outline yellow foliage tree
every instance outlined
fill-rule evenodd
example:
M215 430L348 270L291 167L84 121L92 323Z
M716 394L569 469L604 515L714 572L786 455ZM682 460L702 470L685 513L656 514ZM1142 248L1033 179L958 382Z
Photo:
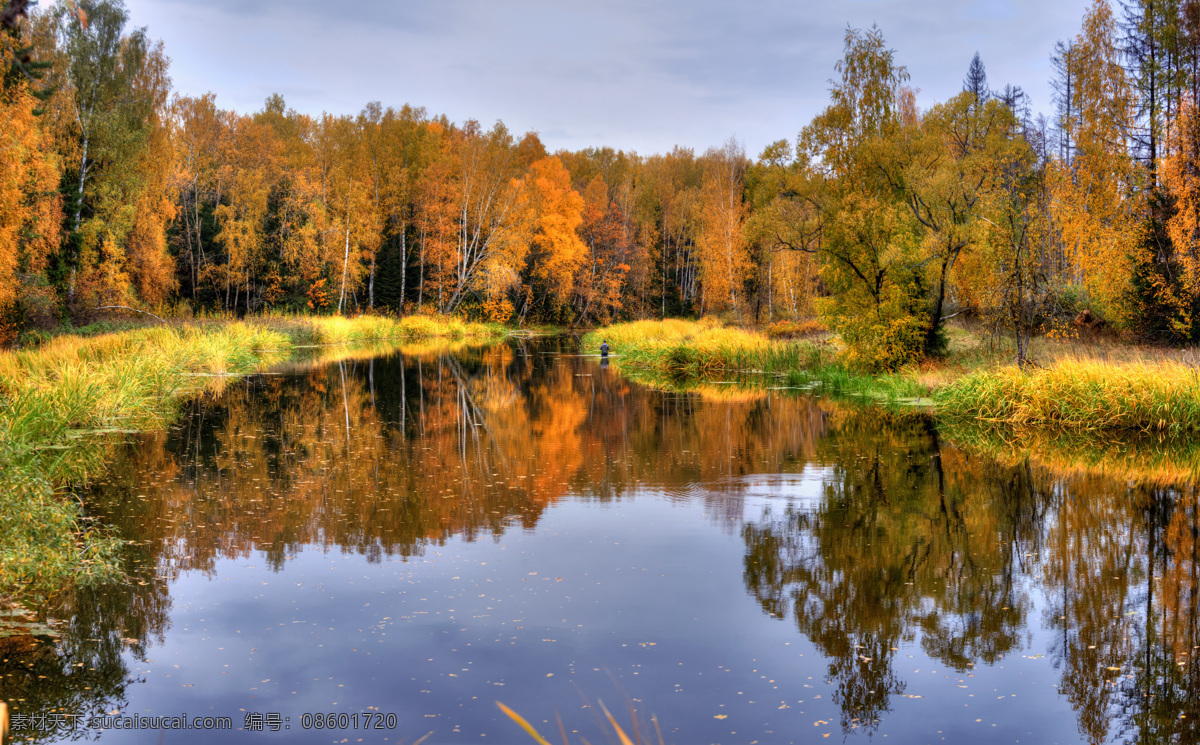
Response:
M810 174L794 159L791 144L785 139L768 146L747 173L747 193L751 208L744 227L746 238L756 256L761 287L759 293L760 307L765 304L766 322L774 321L776 317L796 319L812 317L815 313L814 299L817 295L817 265L812 249L819 234L812 219L813 205L792 197L805 191L805 180Z
M49 255L59 247L58 227L62 220L61 199L56 190L59 176L53 153L34 113L36 101L22 85L0 94L0 345L9 341L16 330L14 323L5 321L22 297L24 284L19 275L41 273L44 269Z
M1200 301L1200 121L1194 101L1186 100L1180 112L1169 144L1170 153L1161 163L1160 172L1164 186L1175 202L1175 213L1167 220L1166 229L1171 241L1179 271L1177 288L1164 287L1159 290L1179 292L1181 296L1165 298L1177 315L1172 321L1185 338L1194 323L1191 311Z
M147 98L152 104L147 126L149 130L145 147L137 167L141 189L136 199L132 224L124 240L126 271L139 300L148 305L157 306L165 302L178 286L174 270L174 261L168 252L166 232L178 214L172 184L174 154L167 119L168 114L167 99L169 88L167 73L168 63L160 42L135 76L133 84L148 91Z
M741 145L731 138L721 149L711 151L706 155L707 165L701 190L700 227L696 240L701 291L700 302L701 313L739 308L739 294L748 275L750 260L743 231L747 208L743 198L746 163L745 153Z
M238 292L245 291L244 307L250 310L252 274L260 262L265 248L263 230L268 211L270 193L279 145L271 126L243 115L231 121L223 178L226 185L227 203L219 205L214 212L220 229L216 239L226 250L226 262L222 267L211 267L213 282L224 289L226 309L235 309L238 304Z
M1138 172L1128 146L1134 95L1120 56L1119 30L1108 0L1095 0L1085 15L1082 29L1075 39L1066 60L1073 82L1071 93L1073 116L1063 122L1064 134L1076 144L1071 160L1053 162L1050 174L1053 195L1052 214L1059 228L1071 266L1069 281L1083 287L1100 312L1119 322L1128 319L1125 300L1133 268L1130 261L1138 233L1137 223L1145 205Z
M193 302L197 299L201 273L207 261L205 246L204 221L201 214L202 206L219 201L220 187L218 172L225 133L223 113L216 108L214 95L210 93L200 97L176 96L172 102L170 117L172 144L175 155L171 179L176 193L176 205L181 222L177 237L180 262L186 261L187 275L184 279L190 286L190 292Z

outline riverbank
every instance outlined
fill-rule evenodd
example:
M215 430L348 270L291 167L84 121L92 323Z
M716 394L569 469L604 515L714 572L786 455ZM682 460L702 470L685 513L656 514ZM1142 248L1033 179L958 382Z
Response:
M834 344L827 341L794 340L777 342L757 333L711 323L671 320L620 324L590 332L584 339L585 348L594 349L607 338L620 363L671 379L701 379L738 374L773 374L787 386L810 387L835 393L863 396L883 403L932 405L940 417L1015 427L1038 427L1083 432L1165 432L1175 434L1200 430L1200 363L1186 352L1169 353L1130 346L1040 343L1038 352L1045 365L1020 370L996 350L990 350L962 331L947 360L928 366L908 366L894 373L870 374L856 371L839 362Z
M943 416L1018 427L1035 427L1093 433L1125 432L1181 434L1200 430L1200 372L1196 367L1167 360L1155 363L1108 363L1089 360L1064 360L1044 368L1022 371L1013 366L971 372L954 380L936 392L937 410Z
M769 386L815 388L894 401L929 397L932 385L924 371L914 369L898 373L874 375L857 372L838 361L835 346L822 339L776 340L756 332L727 327L711 322L668 319L664 321L642 321L618 324L590 332L582 339L585 349L597 351L602 340L608 339L616 362L665 383L757 376L760 384L766 374Z
M70 583L109 579L115 574L118 545L85 519L79 505L64 489L81 486L103 471L107 443L114 435L155 430L168 426L183 401L220 389L239 376L315 352L328 345L432 341L497 340L507 334L503 326L421 316L399 319L365 315L357 318L325 317L274 317L238 322L204 321L182 324L164 324L93 336L59 335L30 350L0 353L0 526L0 597L41 603Z

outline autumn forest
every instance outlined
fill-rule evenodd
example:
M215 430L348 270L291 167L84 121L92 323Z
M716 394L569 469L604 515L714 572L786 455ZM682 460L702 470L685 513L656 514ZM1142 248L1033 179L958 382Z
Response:
M962 91L929 106L882 28L845 28L838 62L795 74L830 80L824 109L755 154L735 137L702 152L683 147L648 155L604 147L551 151L536 133L432 113L417 103L367 101L357 113L308 114L274 93L254 112L227 110L212 92L174 90L169 52L119 0L0 0L0 741L7 710L14 739L54 743L123 728L108 717L216 713L247 739L260 739L269 712L296 742L323 742L355 712L390 716L393 742L492 740L577 727L618 725L601 693L642 742L795 742L798 733L918 739L969 732L973 741L1200 742L1200 350L1200 0L1092 0L1074 35L1047 49L1053 98L1034 102L1015 81L990 80L982 56L962 60ZM178 742L212 742L206 728L171 728ZM1084 325L1093 333L1080 344L1059 343Z
M1193 110L1200 87L1200 1L1133 0L1116 9L1105 0L1092 3L1076 36L1051 49L1055 96L1049 113L1037 114L1018 85L990 88L982 60L965 61L963 93L925 110L917 106L915 85L879 28L847 30L826 110L752 159L734 138L701 154L684 148L647 156L602 147L549 153L535 133L513 134L503 124L455 123L416 106L367 103L357 115L301 115L276 94L253 114L221 109L213 94L172 91L168 51L115 0L82 0L39 9L11 0L3 12L3 95L0 110L0 341L11 342L22 331L89 319L98 307L129 306L165 314L427 312L514 323L596 324L622 319L714 314L757 323L818 317L840 336L851 360L879 370L945 351L944 322L959 314L980 319L1023 343L1083 310L1140 338L1180 344L1200 340L1200 121Z

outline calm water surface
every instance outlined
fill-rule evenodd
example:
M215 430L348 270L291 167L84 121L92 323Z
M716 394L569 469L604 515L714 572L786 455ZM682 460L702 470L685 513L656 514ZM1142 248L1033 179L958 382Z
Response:
M87 506L129 539L130 582L69 595L52 613L60 641L21 635L0 639L0 697L12 703L20 738L46 742L95 737L109 743L314 742L442 743L532 743L494 704L505 702L558 742L558 714L572 741L606 742L599 700L628 728L635 711L644 733L671 743L955 742L988 743L1200 742L1200 556L1196 489L1045 470L1030 461L1002 464L949 443L924 416L861 411L784 390L749 392L725 385L685 394L651 391L575 352L574 341L547 340L450 353L412 351L254 376L192 405L173 429L119 447L108 477L86 495ZM230 718L231 731L101 729L104 714ZM329 714L347 714L336 729L315 728Z

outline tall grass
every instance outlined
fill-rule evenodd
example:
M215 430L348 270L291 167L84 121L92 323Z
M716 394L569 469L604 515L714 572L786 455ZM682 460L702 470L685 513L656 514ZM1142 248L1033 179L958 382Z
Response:
M597 700L598 710L603 713L603 718L596 718L602 734L622 745L650 745L654 742L665 745L657 717L651 715L648 723L653 725L655 740L651 740L649 734L642 731L647 723L640 721L639 713L631 701L627 701L632 724L628 734L615 717L604 704L602 700ZM521 715L501 702L496 700L497 707L531 737L539 745L552 745L549 741L530 723ZM563 745L571 745L562 718L556 714L556 722ZM581 737L580 742L587 745L588 741ZM611 734L607 728L612 727Z
M606 339L623 364L630 364L668 375L701 377L722 373L751 372L785 372L818 363L823 355L821 347L806 341L773 341L760 334L705 321L693 322L675 319L661 321L641 321L619 324L590 332L584 338L585 349L598 349L601 342Z
M1200 431L1200 376L1196 367L1165 359L1155 362L1112 363L1065 358L1048 367L1027 372L1011 367L974 371L950 382L936 394L938 411L944 416L1019 426L1049 426L1084 432L1123 431L1178 433Z
M51 338L35 349L0 354L0 596L41 603L70 582L109 578L115 571L115 544L84 519L81 508L62 488L83 484L104 470L105 434L154 430L168 425L183 401L224 386L230 378L296 357L305 346L347 343L426 342L436 339L495 339L505 334L501 326L464 323L455 319L416 317L399 319L367 316L355 318L268 318L242 323L204 321L182 326L153 326L87 337L68 335Z
M286 357L289 339L281 334L242 324L233 324L217 330L156 327L92 337L58 336L37 349L0 355L0 549L0 595L40 604L69 583L111 578L116 572L116 543L84 518L80 506L57 486L83 483L104 470L104 434L116 431L143 431L165 426L183 398L195 395L223 379L210 376L252 371L257 365Z
M749 373L781 375L789 387L819 387L829 393L864 396L884 402L930 397L930 387L917 375L906 372L882 375L872 375L854 371L839 362L831 346L804 340L772 340L760 333L727 327L706 319L697 322L669 319L662 321L642 321L619 324L590 332L583 339L585 349L596 351L602 341L608 340L618 364L640 370L653 384L656 376L661 386L677 389L714 376L735 377ZM771 385L776 378L760 378L758 383Z
M413 315L399 319L383 316L362 316L347 318L338 316L324 317L268 317L257 322L261 325L288 335L297 346L384 341L413 342L434 339L460 340L471 339L483 340L503 338L507 332L502 325L465 322L457 318Z
M773 341L760 334L705 321L666 320L625 323L594 331L584 337L585 349L594 350L607 338L619 364L637 368L653 385L656 378L674 388L716 376L729 377L750 371L782 374L788 386L811 387L830 394L857 396L884 403L933 403L938 414L947 418L1022 427L1037 426L1084 432L1192 432L1200 430L1200 361L1194 353L1171 354L1127 345L1060 343L1041 340L1038 348L1042 358L1055 361L1026 373L1014 365L1000 366L1000 357L983 349L976 338L961 329L952 340L952 359L927 367L910 366L892 374L866 374L840 364L831 346L805 341Z

